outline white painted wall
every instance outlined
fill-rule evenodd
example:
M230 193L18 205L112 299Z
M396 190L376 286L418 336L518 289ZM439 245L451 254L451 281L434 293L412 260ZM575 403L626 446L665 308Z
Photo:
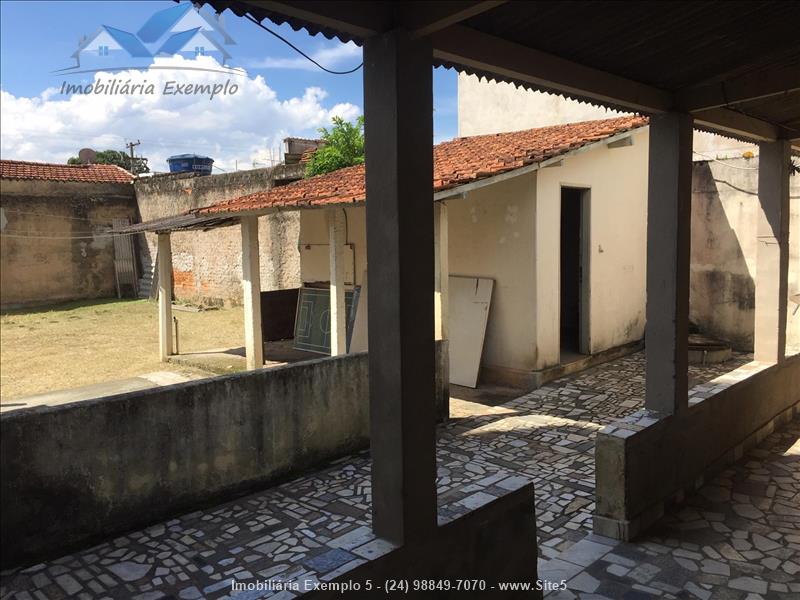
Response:
M534 241L536 186L536 173L531 173L470 192L463 199L455 198L447 201L449 225L449 263L451 275L483 277L494 279L495 283L489 315L482 361L482 365L529 372L536 368L536 309L534 275Z
M458 78L458 136L467 136L510 131L581 121L611 118L625 114L554 95L518 88L509 83L481 80L476 76L461 73Z
M648 129L644 128L634 132L632 146L614 148L600 147L565 159L562 166L543 169L538 174L537 197L537 227L542 243L537 244L539 255L546 258L537 263L538 275L537 280L539 303L537 314L539 325L540 368L557 364L559 340L559 260L560 202L561 186L590 188L589 212L590 230L588 265L590 277L590 352L594 353L642 339L645 326Z
M299 236L300 258L300 278L303 283L320 280L320 273L328 274L322 280L327 282L329 275L329 235L325 209L300 210L300 232ZM362 205L340 209L345 211L347 227L346 242L353 247L355 285L361 285L364 273L367 267L366 224L366 208ZM317 251L312 254L304 251L306 245L319 246L324 246L324 251Z

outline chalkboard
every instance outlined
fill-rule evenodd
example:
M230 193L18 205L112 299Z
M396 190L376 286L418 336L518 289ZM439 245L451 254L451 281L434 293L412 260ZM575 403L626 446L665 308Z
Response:
M325 354L330 354L331 341L330 336L331 329L330 318L330 288L314 288L304 287L299 290L294 335L294 348L309 351ZM356 287L352 290L345 290L345 304L347 344L349 348L360 288Z

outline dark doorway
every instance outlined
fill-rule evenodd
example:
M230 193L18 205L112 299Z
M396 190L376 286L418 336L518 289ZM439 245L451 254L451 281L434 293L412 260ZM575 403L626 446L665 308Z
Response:
M581 353L581 308L583 265L582 257L583 237L583 201L585 190L565 187L561 189L560 257L560 348L562 365Z

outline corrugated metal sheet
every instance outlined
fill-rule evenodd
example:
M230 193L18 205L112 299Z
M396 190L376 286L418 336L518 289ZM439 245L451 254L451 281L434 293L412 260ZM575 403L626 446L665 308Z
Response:
M239 222L238 218L211 216L200 216L196 214L184 214L121 227L115 227L110 232L117 234L128 234L148 232L167 232L185 230L206 230L215 228L235 225Z

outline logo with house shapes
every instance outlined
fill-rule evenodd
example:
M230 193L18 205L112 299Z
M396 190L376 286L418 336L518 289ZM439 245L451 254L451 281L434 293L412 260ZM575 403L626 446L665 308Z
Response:
M213 57L221 66L226 67L231 56L227 48L236 43L225 29L221 15L207 14L189 2L183 2L154 13L135 33L107 25L103 25L91 35L82 37L76 51L70 56L76 60L75 66L59 71L63 73L80 73L100 71L114 71L135 68L146 68L152 65L156 57L170 57L178 55L190 59L200 56Z

